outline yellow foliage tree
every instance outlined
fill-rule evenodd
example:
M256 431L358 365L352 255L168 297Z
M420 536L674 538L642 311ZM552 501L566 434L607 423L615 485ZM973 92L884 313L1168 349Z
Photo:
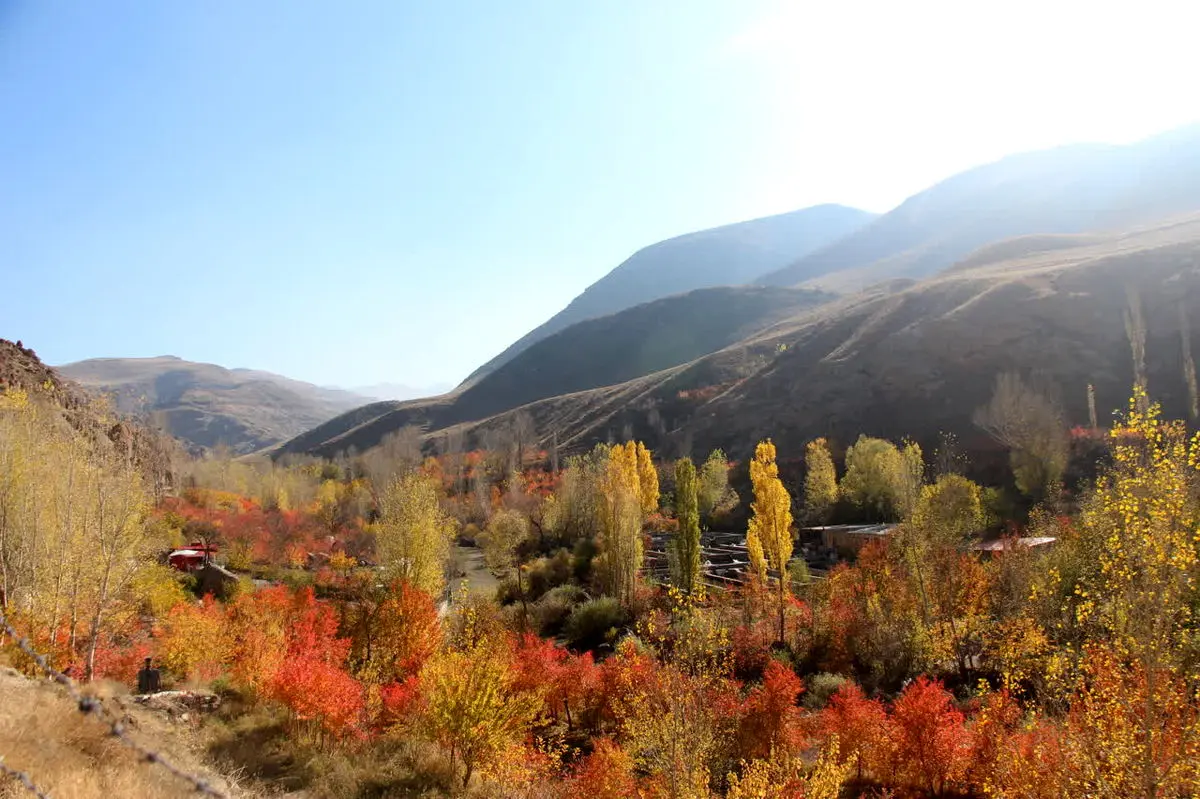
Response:
M660 496L660 491L657 471L653 463L650 450L641 442L636 443L637 470L639 485L639 494L643 515L648 515L657 510Z
M787 569L793 552L791 498L779 477L774 444L768 439L757 445L754 458L750 464L750 475L755 497L751 507L752 515L749 524L747 544L749 550L752 538L756 538L760 544L770 566L778 572L779 618L779 641L784 639L785 602L788 589Z
M159 644L160 655L165 666L181 678L192 680L210 680L219 675L223 665L230 656L232 644L229 634L225 613L221 605L211 599L198 604L182 604L175 607L167 617Z
M514 673L499 648L485 644L465 651L445 650L433 658L421 672L421 680L428 701L422 722L429 736L449 752L452 769L456 770L459 759L464 765L463 786L467 785L476 769L487 765L496 757L521 740L542 704L542 698L536 692L515 690L513 685Z
M819 438L807 444L806 453L805 500L805 519L811 524L822 524L827 523L838 499L838 490L836 470L827 442L824 438Z
M641 483L638 475L636 447L632 441L625 445L613 445L601 481L598 546L599 552L595 565L602 586L606 592L628 605L633 599L637 578L643 561Z
M456 532L456 522L442 509L440 487L435 479L421 472L411 471L390 480L379 498L380 518L375 527L377 554L382 565L396 577L405 580L434 597L440 596L444 589L451 544Z
M1081 623L1100 628L1106 648L1092 659L1108 664L1080 677L1083 709L1096 708L1096 723L1082 725L1072 751L1083 753L1075 762L1089 795L1162 796L1162 784L1180 785L1180 795L1200 792L1200 773L1194 768L1200 747L1200 719L1193 708L1181 713L1200 675L1195 656L1195 610L1198 600L1200 505L1196 488L1200 472L1200 433L1189 440L1183 423L1163 421L1159 405L1150 405L1141 386L1136 388L1126 418L1111 431L1113 466L1098 482L1082 513L1081 526L1101 543L1098 568L1075 589L1080 598L1076 613ZM1173 687L1190 680L1192 689Z

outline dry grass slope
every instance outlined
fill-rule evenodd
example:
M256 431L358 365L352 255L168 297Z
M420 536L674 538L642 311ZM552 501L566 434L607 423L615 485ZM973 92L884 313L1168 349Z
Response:
M44 681L33 681L8 668L0 667L0 751L9 767L26 772L42 790L59 799L162 799L190 795L189 787L160 768L142 761L108 734L107 728L96 719L83 717L60 688ZM200 740L193 732L102 688L99 693L112 709L123 714L134 735L170 759L176 765L204 777L231 797L257 797L207 768L198 755ZM21 785L0 778L0 798L11 799L28 796Z

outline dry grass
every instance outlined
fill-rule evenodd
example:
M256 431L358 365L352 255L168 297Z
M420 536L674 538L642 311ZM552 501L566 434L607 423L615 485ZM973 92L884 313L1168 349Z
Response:
M107 728L96 719L83 717L60 689L48 683L30 680L9 669L0 668L0 753L9 767L26 772L42 790L60 799L152 799L190 795L189 787L159 767L139 761L136 756L107 733ZM97 692L111 709L126 714L133 735L188 771L201 775L233 797L255 797L205 768L193 748L197 743L191 731L115 697L113 688L101 686ZM6 799L27 796L23 788L11 781L0 782L0 797Z

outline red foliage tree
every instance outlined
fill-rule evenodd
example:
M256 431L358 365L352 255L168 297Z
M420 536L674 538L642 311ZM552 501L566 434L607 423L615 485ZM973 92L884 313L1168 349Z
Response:
M279 701L288 706L299 720L317 722L324 731L339 736L346 734L357 726L363 711L363 687L344 670L333 664L316 658L305 656L287 659L274 676L272 683L272 694Z
M637 783L633 775L634 759L611 739L601 738L596 741L593 751L579 763L568 778L568 790L564 795L569 796L588 797L592 799L625 799L639 795Z
M748 760L769 759L774 752L792 752L801 745L800 711L795 703L804 689L802 682L792 669L776 660L771 660L766 667L762 684L754 688L746 698L739 728L739 740L742 757Z
M876 700L868 699L858 685L852 682L846 682L837 690L821 714L819 728L827 735L837 735L842 756L854 759L858 778L862 778L866 770L872 770L879 778L891 769L891 752L890 721L883 704Z
M922 676L907 686L893 704L892 719L897 751L896 761L899 775L910 784L918 786L935 796L941 795L945 789L962 779L971 763L971 732L965 727L963 714L954 707L952 695L939 683Z

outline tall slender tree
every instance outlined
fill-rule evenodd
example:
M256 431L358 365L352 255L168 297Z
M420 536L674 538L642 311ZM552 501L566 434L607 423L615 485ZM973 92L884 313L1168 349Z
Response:
M750 464L750 474L754 492L754 498L748 536L753 535L760 541L769 565L778 572L779 640L784 640L784 612L788 590L787 567L793 552L791 498L779 477L774 444L768 439L757 444L754 458Z
M696 470L690 458L683 458L675 463L675 498L678 527L672 543L672 562L676 587L690 594L700 589L701 567L701 541L698 506Z

